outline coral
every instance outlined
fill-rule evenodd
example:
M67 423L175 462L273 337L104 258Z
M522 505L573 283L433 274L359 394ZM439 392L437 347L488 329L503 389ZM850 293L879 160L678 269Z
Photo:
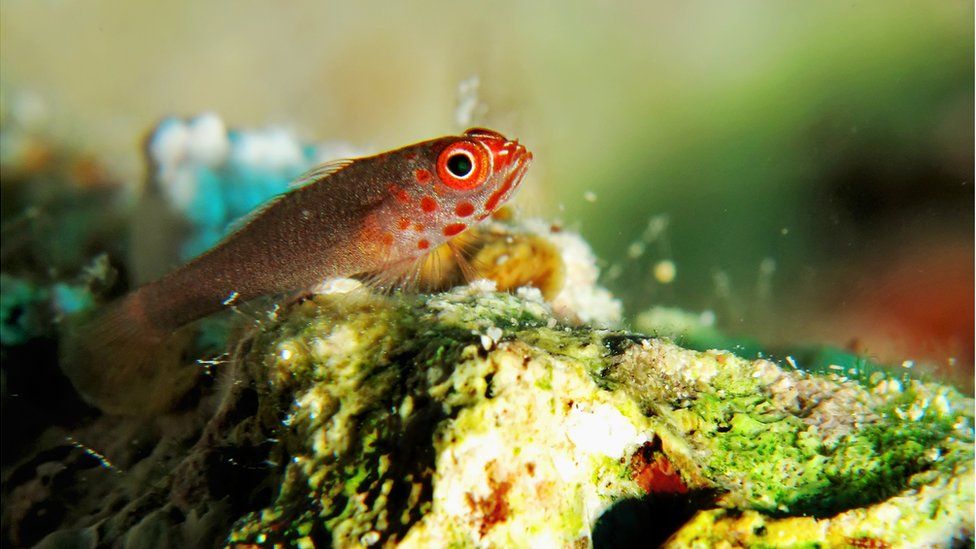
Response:
M975 479L971 468L963 468L950 477L937 479L907 490L878 503L846 511L824 518L802 516L772 517L750 510L740 512L726 509L715 509L700 512L669 540L665 547L720 547L724 545L746 547L824 546L849 547L950 547L972 536L972 522Z
M142 543L162 536L176 544L209 542L226 534L231 544L463 546L586 545L626 536L647 543L668 541L673 547L707 545L731 535L745 545L842 543L881 546L907 538L913 543L947 543L972 533L973 401L942 385L876 375L868 382L783 368L767 360L746 360L724 351L693 352L666 340L560 322L537 289L501 294L487 281L432 295L376 294L355 281L333 281L318 295L285 306L238 341L228 363L219 366L225 380L204 392L198 408L181 414L183 426L211 418L200 435L187 436L184 426L150 446L127 444L126 423L92 424L73 435L104 451L69 454L127 474L102 476L99 500L83 499L51 542L91 538ZM7 488L15 499L6 523L23 537L35 508L67 498L53 485L21 472ZM76 464L61 476L78 475ZM84 482L76 489L96 494Z
M48 299L47 289L38 287L27 280L0 273L0 343L6 346L18 345L38 336L44 332L43 313L41 309Z
M26 277L17 277L0 271L0 343L4 346L16 346L54 332L55 325L65 317L89 310L94 306L96 294L114 279L115 274L109 264L106 256L102 255L96 258L75 277L51 283L38 283Z
M503 210L499 216L473 229L468 236L464 234L461 245L470 257L473 278L485 278L494 282L499 291L514 291L525 286L538 289L551 307L554 317L561 322L576 325L585 324L597 327L615 327L620 325L622 318L622 303L598 283L599 273L592 250L579 234L538 219L519 220L510 214L510 210ZM464 280L458 277L448 278L445 283L434 285L434 289L449 289L453 283L460 283ZM443 260L452 261L449 255Z
M464 288L418 301L387 300L358 290L339 296L319 296L296 307L275 329L260 334L244 362L265 392L259 400L273 407L288 394L287 433L282 433L280 463L290 463L284 477L289 479L275 505L239 522L232 540L264 543L282 539L315 541L325 528L336 545L401 541L408 545L551 543L587 538L589 525L608 501L607 494L639 495L639 487L626 475L628 451L646 441L647 421L624 395L600 392L591 374L605 350L597 339L583 338L556 326L547 305L538 296L496 293L486 285ZM258 415L271 418L270 428L278 418L273 408ZM296 508L305 512L294 521Z
M828 521L843 539L896 540L877 525L913 508L906 498L940 498L953 503L938 514L903 518L926 526L914 537L921 542L948 539L972 530L972 401L941 385L883 379L870 388L835 376L816 376L781 368L766 360L746 361L726 352L693 352L662 340L560 325L537 294L517 296L471 287L416 300L393 300L358 291L317 297L293 308L276 326L259 334L242 360L260 388L261 416L271 430L283 419L274 461L284 464L282 486L274 505L241 519L230 538L237 542L315 543L327 539L338 545L400 542L406 545L541 545L588 543L594 523L614 502L651 495L712 494L695 518L671 539L674 546L737 528L746 516L774 533L789 521ZM798 543L825 539L812 530L794 539Z

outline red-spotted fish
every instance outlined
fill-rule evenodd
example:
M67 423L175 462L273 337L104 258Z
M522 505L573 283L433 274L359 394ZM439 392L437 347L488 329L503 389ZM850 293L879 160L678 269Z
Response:
M188 375L155 370L149 360L140 360L180 327L217 311L261 296L308 289L327 278L376 273L382 278L394 278L417 268L425 255L487 217L509 199L521 181L533 156L516 140L510 140L493 130L474 128L459 136L440 137L369 157L324 164L297 180L294 189L268 203L213 249L158 280L138 288L97 315L74 339L83 356L68 360L65 369L81 393L105 411L127 413L166 407L146 391L159 384L189 384Z

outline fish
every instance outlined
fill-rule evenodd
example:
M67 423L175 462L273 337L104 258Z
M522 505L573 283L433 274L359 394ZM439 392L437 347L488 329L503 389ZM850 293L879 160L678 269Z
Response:
M487 128L471 128L460 135L439 137L372 156L324 163L294 181L292 189L260 207L212 249L159 279L139 287L102 310L76 332L62 368L84 398L105 412L118 414L151 413L172 406L175 395L194 382L191 372L156 367L149 358L180 328L216 312L265 296L308 290L328 278L362 276L379 281L409 280L436 251L491 215L512 197L532 161L532 153L517 141ZM160 386L168 390L153 393Z

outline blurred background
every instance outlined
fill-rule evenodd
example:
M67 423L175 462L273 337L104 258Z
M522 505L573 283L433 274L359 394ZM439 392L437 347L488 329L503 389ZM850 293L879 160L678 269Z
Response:
M0 85L5 113L12 111L50 137L95 157L120 180L136 188L145 180L141 140L163 116L217 112L230 127L284 126L306 141L341 141L364 150L381 150L461 129L456 111L462 82L478 103L472 122L516 136L534 151L536 160L516 204L527 215L543 216L583 233L601 260L604 284L620 296L630 317L654 305L695 311L727 333L749 335L765 345L822 341L889 362L916 361L971 388L973 359L974 111L973 3L969 2L850 1L805 3L591 2L532 3L528 2L164 2L3 0L0 4Z

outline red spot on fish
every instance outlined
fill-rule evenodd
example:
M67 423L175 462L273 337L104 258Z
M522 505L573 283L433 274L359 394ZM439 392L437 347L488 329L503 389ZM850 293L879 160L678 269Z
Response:
M430 244L428 240L426 239L422 239L418 241L418 249L424 250L429 248Z
M420 232L424 231L425 227L422 223L414 223L413 227L415 231Z
M458 234L466 229L467 225L463 223L454 223L448 225L444 227L443 232L444 236L453 236Z
M415 170L415 177L418 182L422 184L426 184L430 182L432 178L432 174L428 170L420 168Z
M465 217L469 216L473 213L475 208L471 203L467 202L460 202L456 207L455 212L457 216L461 217Z
M388 232L386 232L381 235L381 242L386 246L393 246L394 238L392 234Z
M410 227L412 223L410 219L405 217L404 217L399 220L398 227L401 230L406 230Z
M433 212L438 209L438 205L435 199L429 196L424 196L421 200L420 204L423 211L428 213Z
M406 203L410 203L410 197L406 190L399 186L394 184L390 184L387 188L389 192L393 195L400 201Z

